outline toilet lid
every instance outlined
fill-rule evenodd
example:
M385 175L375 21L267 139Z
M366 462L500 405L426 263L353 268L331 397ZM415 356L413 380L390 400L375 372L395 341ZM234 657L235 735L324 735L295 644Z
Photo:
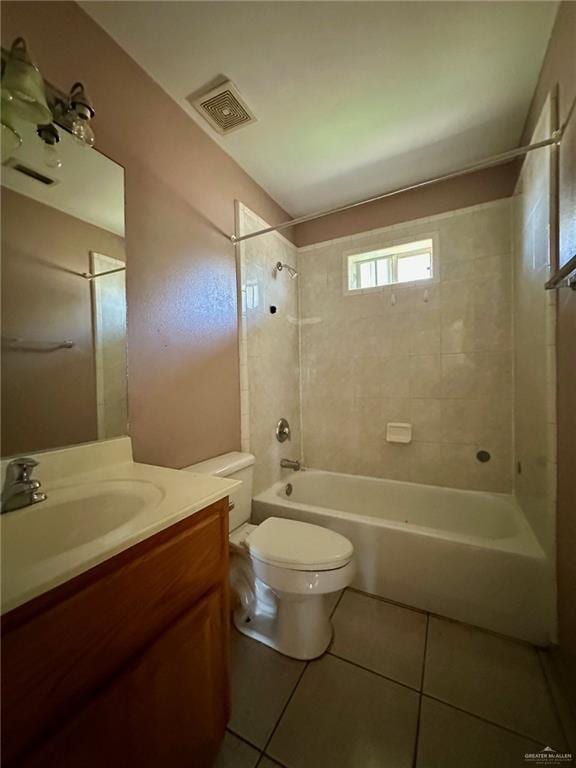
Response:
M353 558L353 544L344 536L322 527L288 519L269 517L246 538L246 544L251 556L266 563L296 570L328 570L342 567Z

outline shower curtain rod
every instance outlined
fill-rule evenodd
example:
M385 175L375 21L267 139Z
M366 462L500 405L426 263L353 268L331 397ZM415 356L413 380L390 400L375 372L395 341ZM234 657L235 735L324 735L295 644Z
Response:
M346 211L374 202L455 178L486 168L496 166L525 155L532 151L552 145L559 145L566 128L575 110L576 103L575 99L561 128L553 133L550 138L508 151L465 166L459 170L451 172L358 201L332 209L303 216L241 236L231 235L230 240L235 244L266 234L292 227L296 225Z

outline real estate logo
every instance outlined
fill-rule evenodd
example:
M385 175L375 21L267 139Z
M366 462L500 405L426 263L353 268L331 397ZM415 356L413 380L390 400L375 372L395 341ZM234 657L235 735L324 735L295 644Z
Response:
M536 753L525 753L524 757L525 763L536 765L570 765L573 761L573 755L570 753L560 753L548 746Z

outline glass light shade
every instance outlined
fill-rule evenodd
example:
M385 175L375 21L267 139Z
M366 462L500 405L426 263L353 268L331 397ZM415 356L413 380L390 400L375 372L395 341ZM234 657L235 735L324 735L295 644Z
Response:
M44 162L47 167L55 169L61 168L63 163L59 152L57 144L50 144L45 142L43 149Z
M13 127L3 120L1 124L1 137L0 141L1 145L1 162L5 163L22 144L22 138Z
M80 143L90 147L94 146L95 140L95 135L88 119L77 117L74 121L71 129L73 134Z
M4 103L9 105L14 114L27 121L37 124L44 124L52 121L52 115L46 100L44 83L41 73L31 60L28 54L25 43L22 39L17 39L13 45L7 60L2 80L2 99Z

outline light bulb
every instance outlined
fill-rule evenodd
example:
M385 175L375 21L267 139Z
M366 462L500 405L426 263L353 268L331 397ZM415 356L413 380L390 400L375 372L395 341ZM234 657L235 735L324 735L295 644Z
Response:
M43 154L44 156L44 162L47 167L56 169L62 167L62 161L56 144L51 144L47 142L44 142Z
M71 129L73 134L80 143L90 147L94 146L95 140L95 136L88 120L84 118L78 117L73 121Z
M60 136L57 127L52 123L37 125L37 135L43 143L42 153L45 165L51 168L56 169L62 167L62 162L58 147Z

